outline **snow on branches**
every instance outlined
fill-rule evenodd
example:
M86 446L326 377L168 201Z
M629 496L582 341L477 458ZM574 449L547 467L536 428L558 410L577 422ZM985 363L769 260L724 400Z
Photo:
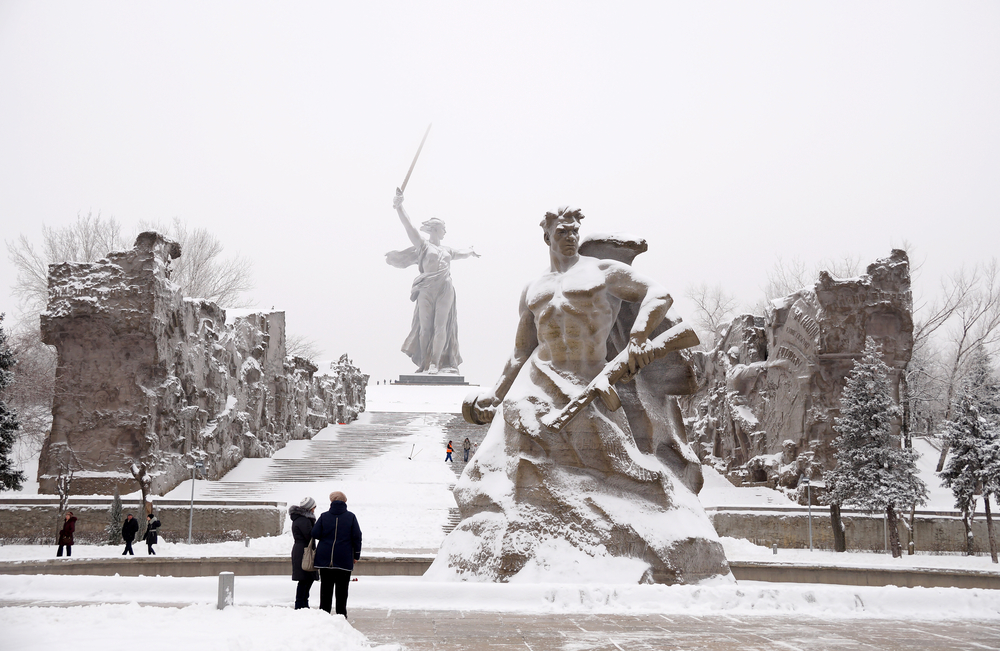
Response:
M915 464L917 453L900 445L900 436L894 432L893 423L899 418L900 410L893 399L889 379L889 369L882 359L881 348L868 336L862 358L856 361L841 396L840 417L835 419L834 429L839 435L833 442L838 466L824 474L830 492L825 499L831 504L857 507L870 512L886 511L894 556L902 555L895 520L898 513L926 502L927 488L918 476Z
M947 463L941 472L942 484L952 490L956 507L961 510L966 533L967 555L975 554L972 523L976 508L977 494L982 494L987 515L992 559L997 563L997 550L990 509L990 496L1000 495L1000 406L1000 385L994 376L989 356L980 349L973 359L972 368L958 398L952 408L952 418L946 422L947 440L950 452Z

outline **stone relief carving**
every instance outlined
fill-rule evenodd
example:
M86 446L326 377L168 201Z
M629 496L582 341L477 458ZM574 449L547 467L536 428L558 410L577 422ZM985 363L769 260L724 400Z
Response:
M693 490L700 488L701 473L697 458L687 446L675 400L656 389L685 393L693 390L691 369L677 351L698 343L693 331L678 320L665 318L673 301L663 287L633 270L629 263L646 244L633 238L602 238L589 243L589 255L581 255L579 231L582 212L566 208L546 215L542 226L551 261L550 271L527 284L521 296L514 350L495 388L468 397L463 412L471 422L493 421L486 438L455 487L462 521L445 541L431 572L504 581L541 572L570 556L583 565L627 567L621 571L640 582L687 583L730 573L721 545ZM595 395L602 399L587 403L581 397Z
M134 463L144 463L152 479L151 492L160 495L190 476L189 463L203 460L207 478L219 478L243 458L268 456L291 439L307 438L331 421L348 422L364 410L367 379L345 356L322 376L309 360L286 357L284 312L250 314L227 325L225 311L212 302L184 297L169 277L170 261L181 254L178 244L154 232L139 234L133 250L113 253L98 262L51 265L49 272L50 299L41 321L43 340L57 349L58 361L52 430L44 445L39 464L40 492L55 492L55 482L67 453L74 459L74 493L110 493L116 485L123 493L135 490L129 467Z
M700 387L696 394L681 400L699 456L729 475L732 482L766 482L775 487L794 489L803 475L818 483L824 470L835 464L831 442L836 436L832 421L839 413L840 393L854 360L862 354L866 336L873 336L882 347L898 397L900 378L910 358L913 344L912 304L908 260L905 251L893 250L890 256L870 264L865 275L849 279L836 279L822 271L816 284L771 302L764 316L743 315L735 319L722 334L714 350L695 353L693 360L700 376Z

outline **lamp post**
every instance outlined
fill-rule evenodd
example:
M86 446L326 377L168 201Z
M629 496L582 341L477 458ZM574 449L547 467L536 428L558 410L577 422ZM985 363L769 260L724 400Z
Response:
M189 513L189 524L188 545L192 544L193 520L193 507L195 488L195 474L196 470L200 472L203 467L203 462L198 461L191 467L192 471L192 480L191 497Z
M808 521L809 543L809 547L810 553L813 549L812 523L811 508L811 495L810 480L807 478L803 478L802 482L804 483L807 491Z

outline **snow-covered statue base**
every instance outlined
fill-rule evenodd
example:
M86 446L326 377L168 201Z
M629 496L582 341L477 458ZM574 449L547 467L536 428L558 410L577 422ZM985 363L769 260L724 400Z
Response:
M579 254L579 212L566 209L547 214L543 224L552 259L552 271L525 287L514 352L495 388L467 399L464 412L471 422L492 421L491 429L454 489L462 520L447 537L429 573L437 577L487 581L569 581L693 583L716 577L732 581L721 543L693 490L700 489L700 467L673 419L677 403L661 391L677 385L678 350L698 343L691 330L675 320L663 319L672 301L662 288L633 271L628 263L646 243L631 239L634 250L625 259L599 259ZM616 347L615 330L624 326L625 339ZM618 385L621 395L612 388L620 379L636 381ZM641 414L637 432L629 422Z

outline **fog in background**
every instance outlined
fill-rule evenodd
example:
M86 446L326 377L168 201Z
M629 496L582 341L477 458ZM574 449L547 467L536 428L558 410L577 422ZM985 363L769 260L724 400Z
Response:
M217 234L230 252L253 258L256 307L285 309L289 331L315 340L328 360L346 352L374 381L414 370L399 348L411 325L409 286L417 272L388 267L383 253L410 246L391 204L427 124L434 125L406 192L405 206L416 222L437 216L447 222L446 245L475 248L483 257L453 263L465 374L470 382L493 384L512 346L518 296L525 282L548 267L539 221L546 211L568 203L585 211L584 233L629 231L650 243L635 265L673 292L681 316L691 309L682 294L693 283L721 284L748 306L761 301L768 271L779 257L813 262L852 254L867 263L908 242L922 267L917 294L932 295L942 274L996 255L1000 225L1000 4L994 2L914 3L559 3L136 3L0 2L0 223L5 240L40 237L41 224L60 227L91 211L123 222L182 220ZM0 266L0 310L14 316L18 306L7 290L16 275L3 250Z

